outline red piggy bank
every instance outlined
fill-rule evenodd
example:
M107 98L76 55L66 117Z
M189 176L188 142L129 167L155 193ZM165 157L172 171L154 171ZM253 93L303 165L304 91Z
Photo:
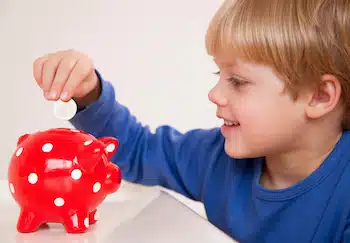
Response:
M84 233L90 225L95 223L98 219L97 206L103 202L107 195L115 192L119 189L122 177L119 167L109 161L118 146L118 140L111 137L106 137L98 139L91 135L81 131L65 128L57 128L31 134L25 134L18 139L17 148L13 155L9 166L8 175L9 188L13 197L20 207L20 213L17 223L17 231L24 233L36 231L42 225L48 223L62 223L67 233Z

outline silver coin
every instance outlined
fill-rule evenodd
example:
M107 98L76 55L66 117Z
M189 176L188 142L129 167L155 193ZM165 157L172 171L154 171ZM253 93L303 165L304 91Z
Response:
M76 102L72 99L70 99L70 100L66 102L61 100L56 101L54 104L54 115L59 119L65 120L69 120L73 118L75 115L77 111L77 106Z

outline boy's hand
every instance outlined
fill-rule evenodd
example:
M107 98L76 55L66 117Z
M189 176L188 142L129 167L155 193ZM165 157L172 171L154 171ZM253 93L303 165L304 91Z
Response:
M60 51L43 56L34 61L33 68L34 77L37 83L44 92L44 97L48 100L55 101L59 99L66 101L72 98L78 103L78 106L83 107L93 102L99 98L101 87L91 59L85 54L72 50L67 50L65 51Z

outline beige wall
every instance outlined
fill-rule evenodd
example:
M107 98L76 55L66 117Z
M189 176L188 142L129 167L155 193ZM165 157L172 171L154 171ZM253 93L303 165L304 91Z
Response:
M0 104L1 108L0 171L0 179L6 179L9 160L14 150L18 136L36 130L69 125L54 118L51 103L45 101L32 76L32 62L37 57L56 50L74 48L85 52L92 56L97 67L108 80L112 81L115 86L118 100L127 105L142 122L154 128L159 125L170 124L182 131L199 127L211 127L218 124L215 114L215 107L207 100L207 93L215 82L215 78L211 73L217 69L206 54L204 40L207 24L221 1L211 0L178 0L174 1L154 0L144 0L132 1L128 0L108 1L67 0L53 1L36 0L32 1L21 0L1 0L0 5L0 38L1 87ZM146 88L151 90L151 95L147 92ZM33 114L41 111L41 115Z

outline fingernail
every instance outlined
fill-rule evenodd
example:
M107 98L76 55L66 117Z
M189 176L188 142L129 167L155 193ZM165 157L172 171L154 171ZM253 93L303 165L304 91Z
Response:
M66 100L68 99L68 91L67 93L66 91L61 94L61 99Z
M49 97L49 92L45 91L44 92L44 96L47 100Z
M50 97L53 99L55 99L57 95L57 92L55 91L51 91L50 93Z

